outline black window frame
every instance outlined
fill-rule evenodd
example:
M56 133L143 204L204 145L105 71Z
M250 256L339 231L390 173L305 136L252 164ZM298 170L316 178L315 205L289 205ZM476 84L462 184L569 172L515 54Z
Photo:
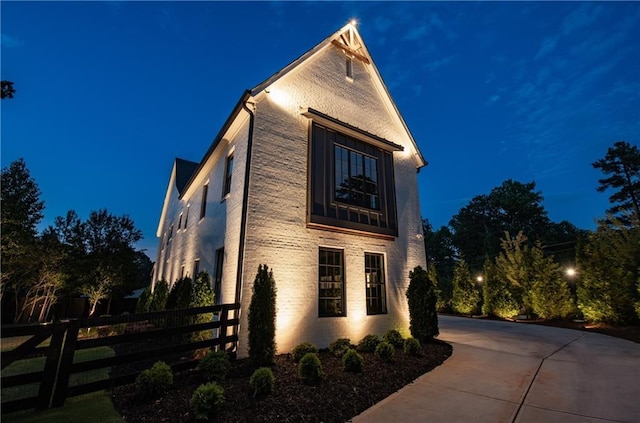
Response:
M200 219L204 218L206 214L208 191L209 185L208 183L203 185L202 191L202 195L200 213Z
M318 315L320 318L329 317L347 317L346 302L346 284L345 271L344 250L340 249L324 247L320 247L318 258ZM333 295L329 296L327 291L332 289L340 289L339 296ZM339 263L336 264L335 257L339 257ZM329 304L330 301L335 301L332 307ZM337 276L339 276L339 280L333 280ZM336 270L339 270L339 275L336 274ZM335 287L329 287L332 283ZM329 311L333 307L334 312ZM338 288L334 285L340 285Z
M223 272L224 258L224 247L215 250L215 261L214 286L214 301L216 305L221 304L221 289Z
M190 207L190 205L189 204L186 208L185 214L184 225L183 229L186 229L187 227L189 215Z
M225 167L225 177L223 187L223 191L222 196L223 198L230 193L231 188L231 184L233 173L234 157L233 153L227 157Z
M200 270L200 259L195 259L194 261L193 278L194 283L196 279Z
M387 314L386 285L384 255L379 253L375 253L365 252L364 258L365 286L366 310L366 315L374 315ZM378 303L374 306L374 302Z
M398 228L393 151L399 151L402 147L369 134L358 137L355 130L347 127L341 131L339 125L329 125L312 120L309 130L309 153L307 226L322 228L328 227L337 230L355 231L362 234L392 239L398 236ZM336 154L336 146L338 146L376 160L377 208L366 207L362 204L351 204L336 198ZM318 111L310 111L305 115L310 116L320 115Z

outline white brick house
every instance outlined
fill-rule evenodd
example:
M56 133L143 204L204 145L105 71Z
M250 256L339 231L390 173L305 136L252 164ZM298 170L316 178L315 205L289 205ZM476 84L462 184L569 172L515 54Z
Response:
M199 271L208 271L215 285L217 303L241 303L238 357L247 355L247 313L258 264L267 264L273 272L277 288L277 318L276 341L279 353L287 352L304 340L323 348L338 337L348 337L355 343L368 333L382 334L388 328L409 329L406 295L409 271L419 265L426 267L416 173L426 163L383 82L355 26L348 24L255 88L243 94L200 163L175 159L157 232L159 243L154 282L163 279L171 283L183 276L192 276Z

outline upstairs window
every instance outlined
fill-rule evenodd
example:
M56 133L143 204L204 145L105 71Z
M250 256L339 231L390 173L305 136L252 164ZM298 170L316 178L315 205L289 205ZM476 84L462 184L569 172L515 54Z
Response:
M227 157L224 185L223 196L223 197L230 193L233 170L234 157L235 156L231 155Z
M348 57L346 59L346 77L352 80L353 78L353 62L352 58Z
M200 213L200 219L201 219L205 216L206 212L207 199L208 191L208 184L203 185L202 194L202 199Z
M183 217L183 213L181 213L179 217L179 221L178 224L177 229L180 230L182 226Z
M186 229L187 227L189 215L190 206L187 206L185 213L184 226L183 228Z
M362 139L356 138L313 121L311 134L309 186L308 226L343 228L352 231L372 233L395 238L398 232L395 191L393 151L398 151L397 146L368 134L363 135ZM344 132L355 133L354 129L347 128ZM370 138L376 145L363 140Z

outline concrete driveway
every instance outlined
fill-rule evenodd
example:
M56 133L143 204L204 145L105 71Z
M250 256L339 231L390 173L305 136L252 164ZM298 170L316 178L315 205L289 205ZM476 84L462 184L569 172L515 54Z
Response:
M421 422L460 422L489 423L512 422L526 423L623 422L640 422L640 344L603 335L564 329L517 323L439 316L440 339L453 344L453 354L445 363L369 409L353 419L354 423L394 422L398 423Z

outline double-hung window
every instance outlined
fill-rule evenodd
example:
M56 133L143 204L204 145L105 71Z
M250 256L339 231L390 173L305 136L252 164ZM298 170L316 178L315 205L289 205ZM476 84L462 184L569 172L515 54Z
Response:
M208 192L208 184L205 184L202 189L201 207L200 210L200 219L204 218L206 213L207 200Z
M323 317L346 316L345 301L344 259L344 254L343 250L327 248L319 248L319 316Z

